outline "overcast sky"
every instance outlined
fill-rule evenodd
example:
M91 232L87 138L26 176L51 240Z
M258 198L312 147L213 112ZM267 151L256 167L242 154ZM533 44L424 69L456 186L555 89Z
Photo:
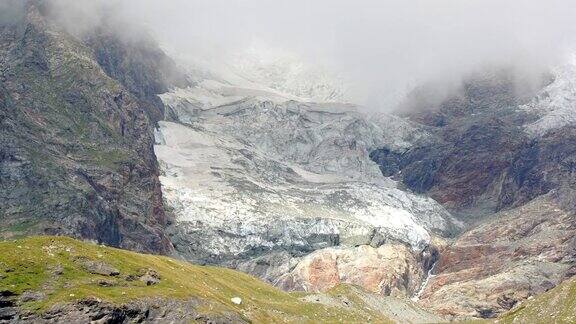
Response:
M74 0L73 3L116 2L118 13L127 20L146 25L163 44L184 53L192 53L203 46L216 46L225 54L234 53L256 40L269 46L301 54L311 64L329 62L337 67L367 102L402 90L412 84L433 79L458 80L462 75L486 65L513 65L528 73L538 71L541 67L556 64L567 57L576 43L576 0L307 0Z

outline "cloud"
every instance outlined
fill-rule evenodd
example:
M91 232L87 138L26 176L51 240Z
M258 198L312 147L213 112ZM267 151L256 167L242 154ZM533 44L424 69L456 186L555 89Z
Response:
M0 27L2 25L11 24L18 21L23 16L25 7L23 1L19 0L0 0Z
M388 105L401 94L415 85L433 80L444 80L447 84L456 83L465 75L486 66L509 66L528 75L536 74L545 68L562 61L573 49L576 39L576 2L570 0L304 0L50 0L57 3L62 14L76 26L83 25L70 12L80 12L85 15L98 10L97 5L113 6L113 14L130 23L146 26L160 42L178 52L191 55L205 47L217 47L223 56L242 49L256 39L271 46L300 54L312 64L330 63L338 68L352 87L358 101L375 106ZM96 14L91 20L98 19Z

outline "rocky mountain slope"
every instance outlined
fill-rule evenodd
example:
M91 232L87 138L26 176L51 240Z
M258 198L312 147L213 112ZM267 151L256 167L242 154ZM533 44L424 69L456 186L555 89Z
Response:
M169 221L163 207L158 166L153 149L153 130L156 121L163 118L163 106L156 94L166 91L174 65L153 42L143 38L122 38L103 21L102 25L82 35L72 35L52 17L48 3L43 1L14 1L10 8L19 11L0 22L0 193L1 237L8 238L36 233L61 234L90 239L111 245L143 251L169 252L173 249L163 229Z
M551 290L525 302L519 305L507 313L500 319L499 323L544 323L548 322L563 323L572 323L576 321L576 279L570 279Z
M503 209L519 206L555 188L569 188L573 180L570 167L573 151L570 140L573 128L565 118L553 116L561 113L557 106L563 106L564 111L574 109L569 102L570 90L558 91L559 86L566 88L575 75L565 72L557 75L550 85L550 76L543 76L537 87L524 85L509 70L498 70L470 76L456 93L438 104L428 102L425 98L426 91L416 92L403 109L403 115L425 127L433 135L417 142L408 151L385 147L371 155L383 168L396 171L396 175L407 186L417 192L427 193L457 215L472 221ZM557 103L561 100L567 100L564 105ZM561 140L568 145L559 146Z
M545 291L574 275L575 257L574 160L576 152L573 146L574 125L566 115L573 110L573 66L557 69L552 79L546 77L539 87L531 92L517 91L518 83L505 71L474 76L467 81L457 95L450 97L436 107L423 107L421 102L406 116L424 125L432 136L409 149L401 151L384 147L372 153L373 159L378 162L383 170L417 192L425 192L440 202L462 220L468 223L470 228L452 243L440 249L440 258L433 277L423 293L421 303L436 309L439 313L456 316L494 317L528 297Z
M576 274L576 238L575 233L576 215L560 202L556 194L550 194L537 198L521 207L500 212L484 223L468 231L456 239L454 243L440 251L440 258L435 270L436 274L429 282L421 297L421 303L445 315L465 315L479 317L492 317L506 311L528 297L543 293Z

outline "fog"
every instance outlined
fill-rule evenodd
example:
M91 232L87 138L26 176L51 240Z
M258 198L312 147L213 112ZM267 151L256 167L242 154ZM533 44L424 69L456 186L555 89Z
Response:
M54 0L56 10L77 31L112 13L120 20L144 27L164 46L177 54L194 55L208 48L218 49L212 54L220 55L223 60L256 41L269 47L301 55L308 64L329 66L341 74L349 85L356 101L376 107L391 105L405 92L418 84L438 80L452 86L469 73L490 66L510 66L523 77L529 78L554 65L561 63L569 58L576 42L576 1L569 0L311 0L63 0ZM76 18L78 11L91 14L89 20Z

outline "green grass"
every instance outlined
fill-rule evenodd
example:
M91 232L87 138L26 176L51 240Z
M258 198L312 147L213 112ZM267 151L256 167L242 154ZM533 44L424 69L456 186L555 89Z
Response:
M118 149L108 149L100 147L88 147L83 150L86 158L86 163L90 163L99 166L105 167L113 170L117 169L120 164L124 162L129 162L131 157L129 151L122 150ZM82 157L77 159L82 160Z
M572 278L562 283L549 291L522 302L509 311L494 319L482 319L463 321L459 321L458 323L468 324L495 323L501 324L505 323L509 324L513 323L532 324L571 324L576 323L576 278Z
M499 323L576 323L576 277L566 281L547 292L537 296L530 300L525 301L510 311L501 316Z
M386 318L360 307L354 309L325 306L300 300L302 293L286 293L243 273L223 268L194 265L162 256L148 255L87 243L64 237L32 237L28 238L0 243L0 290L8 290L18 294L28 291L40 291L46 294L44 299L20 305L35 312L41 312L58 303L70 302L89 297L97 298L116 304L121 304L134 300L149 297L184 299L194 297L203 301L198 311L210 313L234 312L254 322L265 323L295 322L302 323L327 322L364 323L368 321L379 323L390 322ZM113 277L87 273L78 261L79 257L103 262L119 270L120 275ZM142 282L125 280L127 275L140 273L147 269L152 269L159 273L161 280L157 285L147 286ZM231 303L230 299L237 296L243 299L241 306ZM113 283L112 287L103 287L98 284L102 279Z
M341 285L327 292L326 296L345 296L349 303L348 307L328 306L301 300L308 294L303 292L287 293L277 289L249 275L228 269L209 266L199 266L162 256L141 254L79 241L65 237L53 237L43 236L0 242L0 291L6 290L19 294L29 291L45 293L45 299L24 303L19 306L35 312L43 312L54 304L71 302L90 297L120 305L127 302L148 297L178 299L198 298L201 303L197 311L208 314L233 312L255 323L367 323L392 323L389 319L367 307L349 286ZM498 323L576 323L576 277L553 289L521 304L497 319ZM119 270L120 275L112 277L88 273L82 266L79 257L105 263ZM148 269L154 269L161 277L160 283L150 286L138 280L127 280L126 276L139 274ZM242 297L242 305L236 305L230 301L232 297ZM98 284L103 280L113 284L110 288ZM477 320L469 323L490 323L496 320Z

